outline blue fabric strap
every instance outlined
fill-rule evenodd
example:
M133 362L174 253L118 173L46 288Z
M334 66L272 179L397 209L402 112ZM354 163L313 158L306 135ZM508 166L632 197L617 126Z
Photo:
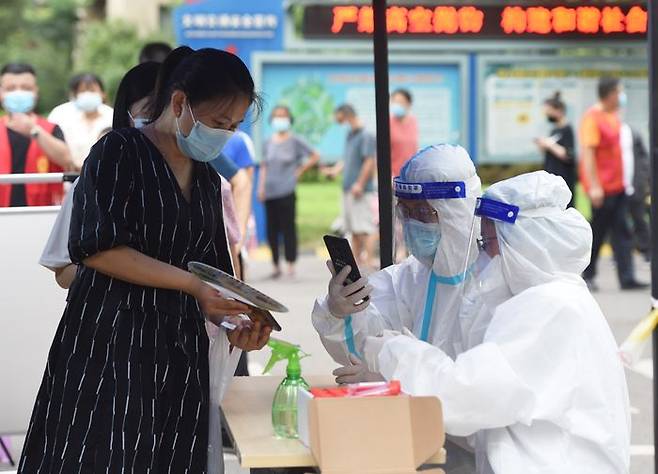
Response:
M429 331L433 315L433 310L436 293L436 288L438 281L437 275L432 270L428 285L427 294L421 330L420 340L428 343Z
M434 302L436 298L437 288L438 284L453 286L461 284L465 279L468 272L452 276L444 276L436 275L432 270L428 285L427 294L421 330L420 341L429 342L429 331L431 327L431 323L433 318L433 314Z
M361 359L363 358L356 349L354 341L354 333L352 323L352 315L348 315L344 320L344 332L345 342L349 353Z

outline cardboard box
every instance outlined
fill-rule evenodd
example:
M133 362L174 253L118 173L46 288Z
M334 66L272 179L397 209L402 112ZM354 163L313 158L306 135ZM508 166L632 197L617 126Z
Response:
M440 401L434 397L412 397L404 395L392 397L350 398L314 398L309 392L300 390L298 398L298 419L300 440L310 448L323 474L411 474L442 449L445 441L442 412ZM438 470L423 470L423 473L439 473L443 471Z

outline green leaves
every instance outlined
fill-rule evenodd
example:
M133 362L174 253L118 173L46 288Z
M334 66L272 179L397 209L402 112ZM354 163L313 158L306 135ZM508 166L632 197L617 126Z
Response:
M108 95L108 102L112 103L116 89L125 72L137 63L139 50L148 41L159 40L173 43L173 33L161 33L153 37L139 38L134 27L126 23L91 19L101 17L104 13L95 0L1 0L0 17L0 30L2 34L0 45L0 67L9 62L24 62L32 64L36 68L40 90L39 112L46 115L55 106L68 100L68 83L73 74L79 72L91 72L99 75L104 81Z

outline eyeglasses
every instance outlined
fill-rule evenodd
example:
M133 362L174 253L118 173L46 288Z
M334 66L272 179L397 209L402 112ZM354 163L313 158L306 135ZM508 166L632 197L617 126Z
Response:
M481 251L485 251L489 242L496 241L498 240L497 237L481 237L476 240L478 248Z
M439 218L438 213L435 209L423 206L415 207L409 207L400 203L398 203L396 207L400 216L405 219L413 219L425 223L435 223L439 222Z

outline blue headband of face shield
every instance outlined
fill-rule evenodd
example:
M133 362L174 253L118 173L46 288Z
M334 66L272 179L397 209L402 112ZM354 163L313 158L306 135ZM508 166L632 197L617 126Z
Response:
M416 183L403 182L399 177L394 179L395 196L399 198L411 200L422 200L445 199L466 198L466 187L464 181L446 182Z
M486 198L478 198L476 204L475 215L478 216L513 224L517 219L520 207Z

